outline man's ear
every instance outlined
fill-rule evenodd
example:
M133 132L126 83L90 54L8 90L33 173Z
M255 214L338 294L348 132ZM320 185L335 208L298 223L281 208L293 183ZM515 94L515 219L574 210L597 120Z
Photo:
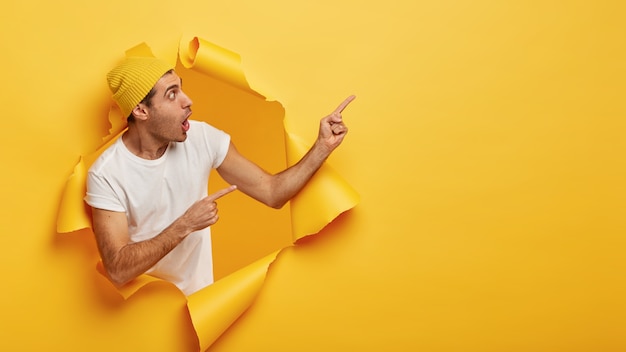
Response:
M143 103L139 103L131 112L135 117L135 119L142 120L147 120L148 116L148 112L145 105Z

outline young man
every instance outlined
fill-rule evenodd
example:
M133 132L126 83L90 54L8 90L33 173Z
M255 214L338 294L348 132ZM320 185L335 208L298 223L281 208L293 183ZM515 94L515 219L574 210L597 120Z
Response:
M108 73L107 78L114 99L128 120L128 130L102 154L89 170L85 200L92 207L93 227L103 264L110 279L114 284L121 286L144 273L172 282L188 296L213 282L212 254L210 228L218 220L217 199L237 189L271 207L280 208L302 189L335 148L341 144L348 130L342 119L341 112L355 97L349 97L331 114L321 119L318 138L306 155L296 164L279 173L271 175L239 153L227 134L203 122L190 120L192 100L182 91L181 80L169 64L155 58L143 57L129 57ZM207 196L209 172L214 168L231 186Z

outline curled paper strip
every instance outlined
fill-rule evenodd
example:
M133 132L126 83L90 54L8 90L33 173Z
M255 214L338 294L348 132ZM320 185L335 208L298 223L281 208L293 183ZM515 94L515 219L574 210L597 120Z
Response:
M263 284L269 266L275 259L279 251L277 251L223 278L206 288L188 296L188 306L190 315L199 340L201 350L208 348L253 302Z
M241 69L241 60L239 55L233 52L202 39L195 37L186 45L182 39L179 48L179 57L181 62L185 68L192 69L225 82L229 84L250 92L255 93L250 88Z
M91 218L90 213L83 199L86 193L86 183L87 173L90 167L100 154L114 142L116 138L111 138L95 152L86 156L82 156L67 181L61 201L57 218L57 233L67 233L80 230L86 228L91 228Z
M331 166L326 163L318 171L303 190L291 200L293 237L294 241L311 234L315 234L343 212L354 207L359 201L359 195ZM307 148L300 138L287 132L286 150L289 164L294 164L307 152Z
M250 306L263 284L268 267L273 262L281 247L275 252L262 258L224 277L213 284L187 297L189 312L202 350L207 348ZM318 232L341 213L355 206L358 202L358 195L351 186L336 173L329 165L324 164L309 183L290 203L291 208L292 238L294 242L300 238ZM60 234L91 227L91 219L88 209L83 200L86 190L86 178L88 169L97 158L124 130L123 118L116 108L112 107L109 115L112 125L110 136L105 137L105 143L96 151L81 158L67 181L60 206L57 221L57 230ZM206 75L261 98L265 96L251 89L242 70L239 55L195 36L190 42L181 41L179 48L179 59L184 68ZM288 164L293 165L305 154L308 148L298 137L286 131L285 135L287 139L285 148ZM144 274L131 283L117 290L125 298L132 296L148 285L163 281ZM152 55L148 46L143 43L127 51L127 55ZM100 263L97 270L105 274ZM284 124L288 125L286 118Z

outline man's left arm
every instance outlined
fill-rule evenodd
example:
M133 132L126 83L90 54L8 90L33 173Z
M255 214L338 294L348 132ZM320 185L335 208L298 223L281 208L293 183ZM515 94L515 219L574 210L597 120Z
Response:
M225 158L217 170L224 180L231 184L237 185L238 189L255 199L273 208L281 208L302 189L333 151L341 144L347 133L348 129L343 121L342 112L356 96L350 96L345 100L329 115L321 119L318 137L314 144L305 155L294 165L281 172L272 175L240 154L232 142Z

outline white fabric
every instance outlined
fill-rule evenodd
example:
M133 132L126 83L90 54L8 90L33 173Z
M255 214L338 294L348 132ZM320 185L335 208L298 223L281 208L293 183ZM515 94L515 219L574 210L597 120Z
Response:
M87 192L85 200L92 207L113 211L126 213L131 241L136 242L152 238L158 234L180 216L195 202L206 196L208 191L208 179L212 168L217 168L225 158L230 141L230 135L203 122L190 121L191 126L188 132L186 141L179 143L172 142L162 157L156 160L148 160L140 158L130 152L120 138L104 151L89 170L87 181ZM173 250L146 273L171 282L188 295L214 282L210 227L189 235Z

